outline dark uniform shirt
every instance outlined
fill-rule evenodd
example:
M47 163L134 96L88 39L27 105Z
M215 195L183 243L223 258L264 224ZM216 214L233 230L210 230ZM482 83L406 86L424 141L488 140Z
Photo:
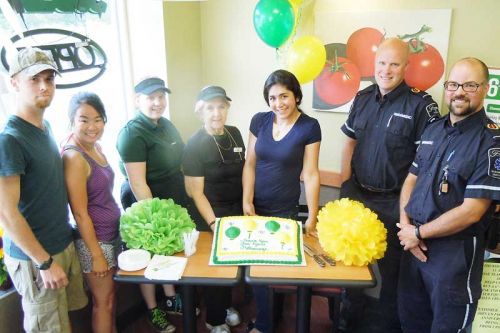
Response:
M448 115L430 125L422 135L421 143L414 161L409 171L418 177L416 184L405 210L411 218L420 223L425 223L462 204L465 198L482 198L496 200L500 200L500 130L496 124L487 117L484 109L451 126ZM464 235L477 235L482 224L477 223L460 233Z
M183 167L184 175L194 177L204 177L204 193L211 205L217 217L222 216L219 207L233 206L237 204L241 207L242 197L242 173L245 160L245 147L240 132L236 127L230 126L225 126L225 133L222 135L209 135L204 128L196 132L188 141L184 150L183 161ZM239 214L242 213L240 208Z
M376 84L368 87L358 93L352 105L348 119L341 129L348 136L357 141L352 158L351 165L355 181L363 187L379 192L399 192L412 162L422 133L428 122L437 119L439 115L437 105L429 94L409 87L403 81L397 88L382 97Z
M123 175L127 178L127 174L124 167L123 163L142 162L146 162L146 176L148 184L160 183L174 177L178 177L181 173L181 166L184 144L179 133L172 123L165 118L160 118L157 125L141 112L139 112L136 117L128 122L118 135L117 148L121 158L120 165L120 169Z

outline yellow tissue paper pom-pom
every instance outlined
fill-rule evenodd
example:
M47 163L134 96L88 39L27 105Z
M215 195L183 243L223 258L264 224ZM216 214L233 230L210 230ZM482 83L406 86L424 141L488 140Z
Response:
M351 200L347 198L342 199L327 203L319 213L317 226L319 241L324 251L336 260L341 261L346 265L363 266L383 257L387 247L387 231L382 223L378 218L376 214L359 202Z

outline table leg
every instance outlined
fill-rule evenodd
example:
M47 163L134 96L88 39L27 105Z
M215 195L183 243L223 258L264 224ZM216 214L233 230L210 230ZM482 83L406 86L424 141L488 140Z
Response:
M196 333L197 328L197 324L195 300L195 287L191 285L182 285L183 309L183 332L188 333Z
M309 332L310 324L310 318L311 296L311 287L305 286L297 286L297 298L296 321L296 333L304 333Z

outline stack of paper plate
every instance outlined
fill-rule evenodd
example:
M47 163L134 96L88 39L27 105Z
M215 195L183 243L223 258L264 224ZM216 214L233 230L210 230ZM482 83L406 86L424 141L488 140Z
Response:
M151 255L148 251L141 249L129 249L119 254L118 259L118 264L119 268L125 271L134 271L142 269L147 266L151 259Z

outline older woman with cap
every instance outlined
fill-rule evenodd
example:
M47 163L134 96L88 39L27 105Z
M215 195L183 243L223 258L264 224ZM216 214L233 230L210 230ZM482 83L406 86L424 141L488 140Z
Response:
M163 80L156 77L150 77L142 80L135 86L135 103L138 110L136 117L129 121L120 132L118 137L117 148L121 157L120 168L126 179L121 190L121 199L123 207L127 208L137 201L154 197L163 198L172 198L176 203L186 207L189 202L185 191L183 175L181 171L181 164L184 145L179 133L173 124L163 116L167 105L166 93L170 93ZM149 311L149 321L158 332L175 332L175 327L167 321L165 311L158 307L155 295L155 284L141 284L140 288ZM174 314L182 314L182 308L180 298L176 295L173 285L163 285L164 292L167 297L166 306L166 312Z
M239 130L235 127L225 125L231 100L223 88L216 86L208 86L201 90L194 110L200 117L204 126L190 138L184 150L183 165L186 189L189 196L193 198L195 204L205 223L197 227L202 230L214 229L216 217L242 215L242 175L245 152L243 140ZM205 287L206 325L213 333L230 332L229 326L237 326L241 321L240 314L231 306L231 289L227 287Z

